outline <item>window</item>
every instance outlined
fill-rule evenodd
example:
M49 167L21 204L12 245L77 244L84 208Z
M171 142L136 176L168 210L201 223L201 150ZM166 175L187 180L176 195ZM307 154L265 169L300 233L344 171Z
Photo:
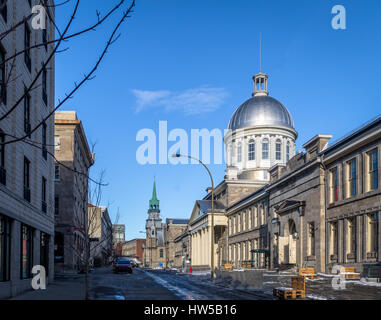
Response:
M45 104L46 106L47 104L47 72L46 68L44 68L42 74L42 98Z
M242 147L241 143L239 143L237 149L237 162L240 163L242 162Z
M4 65L5 57L5 52L3 48L1 46L0 49L0 102L4 104L8 103L7 102L6 86L6 82L5 63Z
M10 219L4 216L0 215L0 282L5 281L10 281L10 259L11 257L10 246L11 236L10 238L11 226Z
M370 190L374 190L378 188L378 153L377 149L369 153L369 168L370 186Z
M335 169L331 170L331 202L336 201L338 201L338 170L337 168L333 168Z
M268 139L264 139L262 143L262 159L265 160L269 159L269 143Z
M4 146L5 139L5 135L0 131L0 183L4 185L6 185L6 177L5 160L5 144Z
M261 214L261 225L264 225L266 223L265 219L266 221L265 211L263 206L262 204L260 208Z
M25 23L24 34L24 49L25 51L24 56L24 60L27 67L30 72L31 70L31 66L30 47L31 40L30 37L31 37L31 33L27 23Z
M379 232L378 228L379 218L379 213L376 213L368 215L368 228L369 232L368 247L368 252L370 253L374 253L378 252L378 242Z
M26 134L30 134L31 129L30 110L30 101L31 99L29 95L25 95L24 100L24 131ZM29 136L30 138L30 135Z
M22 279L26 279L31 277L31 271L33 263L33 249L32 238L33 232L31 228L25 225L21 225L21 245L20 249L21 261L20 259L21 264L20 268L21 272L21 277Z
M249 145L248 156L248 160L250 161L255 160L255 144L254 140L250 140Z
M57 215L59 214L59 196L55 196L54 201L54 214Z
M289 141L286 146L286 161L287 163L290 159L290 146Z
M46 148L47 140L47 128L46 123L43 123L41 127L42 127L42 155L45 160L47 159L47 146Z
M160 251L160 258L163 258L164 256L164 250L162 249L160 249L159 253Z
M24 159L24 199L30 202L31 198L30 197L30 162L25 156Z
M46 184L47 182L45 177L42 177L41 192L42 193L41 198L42 199L41 204L41 209L45 214L47 211L46 194Z
M349 162L349 196L355 196L357 192L357 163L356 159L353 159L353 160Z
M59 164L55 164L55 180L60 180L60 168Z
M308 224L308 229L309 227L308 234L308 252L309 256L314 256L315 254L315 226L314 222L312 222Z
M49 267L49 244L50 238L48 234L41 232L40 237L40 265L44 267L46 272L46 276L48 275Z
M4 21L7 22L7 0L0 0L0 13L3 18Z
M281 160L281 149L282 143L281 145L281 140L277 139L279 140L276 140L276 160Z

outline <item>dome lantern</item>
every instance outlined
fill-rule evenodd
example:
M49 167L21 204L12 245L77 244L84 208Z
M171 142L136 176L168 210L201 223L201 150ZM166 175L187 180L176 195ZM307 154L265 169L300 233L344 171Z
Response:
M252 96L268 96L268 92L267 85L268 75L264 73L260 72L259 73L253 76L254 86L254 90Z

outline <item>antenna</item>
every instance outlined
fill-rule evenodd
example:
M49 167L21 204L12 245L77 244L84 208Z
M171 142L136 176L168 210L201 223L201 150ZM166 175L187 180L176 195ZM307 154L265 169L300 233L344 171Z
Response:
M261 31L259 34L259 72L261 72Z

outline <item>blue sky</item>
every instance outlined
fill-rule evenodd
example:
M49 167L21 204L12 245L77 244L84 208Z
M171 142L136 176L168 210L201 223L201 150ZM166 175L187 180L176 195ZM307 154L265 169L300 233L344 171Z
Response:
M291 113L298 133L297 148L317 133L332 134L335 139L381 113L379 101L381 65L380 58L381 3L377 1L360 1L250 0L227 1L205 0L176 0L146 1L138 0L135 11L121 29L121 35L100 66L95 79L88 83L61 109L75 110L82 121L89 141L96 142L96 163L91 170L95 179L102 170L106 171L105 180L110 184L102 190L102 205L110 204L110 211L113 221L118 207L120 212L119 223L126 224L126 238L142 237L149 203L155 174L162 217L189 218L195 200L203 197L210 180L200 165L138 165L135 152L141 143L135 140L139 129L150 128L157 132L159 120L168 120L168 131L179 127L190 133L191 129L224 129L235 109L252 95L252 77L258 70L258 37L262 31L262 71L269 73L269 94L281 101ZM99 55L119 15L115 15L108 23L94 32L65 44L70 49L56 56L56 99L61 98L85 72L89 70ZM79 14L73 25L72 32L96 20L95 9L105 13L116 1L86 0L81 2ZM331 26L331 8L337 4L345 5L347 15L347 30L334 30ZM57 8L57 23L63 26L72 8L72 4ZM210 165L216 184L224 178L224 165Z

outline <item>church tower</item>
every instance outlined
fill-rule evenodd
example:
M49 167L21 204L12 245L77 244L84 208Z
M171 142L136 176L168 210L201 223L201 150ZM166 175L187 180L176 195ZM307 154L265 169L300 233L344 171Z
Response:
M165 261L165 253L164 232L162 220L160 216L160 210L159 201L157 197L156 186L156 181L154 180L152 195L152 197L149 201L148 217L146 221L146 247L144 251L145 264L151 267L159 267L163 265Z

